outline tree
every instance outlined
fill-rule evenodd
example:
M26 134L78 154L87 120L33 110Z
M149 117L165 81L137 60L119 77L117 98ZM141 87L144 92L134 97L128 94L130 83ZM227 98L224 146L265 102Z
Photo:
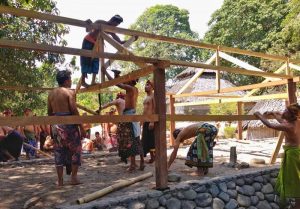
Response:
M204 42L215 44L222 45L260 52L266 52L271 48L274 41L274 35L282 30L282 22L288 14L289 10L286 2L281 0L237 0L233 1L229 0L224 0L222 7L213 14L209 23L210 27L204 38ZM229 74L224 75L233 83L237 85L243 85L262 81L258 77ZM241 55L237 57L259 68L266 67L266 65L261 65L263 61L259 58L244 56ZM268 70L267 68L263 68L263 70Z
M0 48L0 77L1 85L12 86L50 87L55 85L55 77L56 69L55 64L62 63L64 57L61 55L50 53L23 50ZM42 43L65 46L66 42L61 37L68 32L68 28L60 24L42 20L23 17L18 17L8 14L0 14L1 29L0 32L0 38L3 39L27 41L35 43ZM2 102L0 105L0 109L7 108L12 108L16 114L20 114L25 107L30 107L40 114L46 112L47 93L29 92L0 91L0 98ZM58 15L59 13L56 7L56 3L51 0L16 0L1 0L0 4L13 7L37 11L49 14Z
M178 7L171 5L157 5L147 9L137 20L130 28L136 30L144 32L167 36L191 40L198 40L198 34L192 31L190 27L189 20L189 12L184 9L179 9ZM133 52L137 55L150 57L157 58L162 58L178 60L193 61L198 60L199 50L173 44L166 43L162 43L155 41L148 40L140 38L132 45ZM167 78L171 78L175 75L183 70L183 68L173 67L167 71Z
M236 113L237 109L237 103L220 103L218 104L210 104L209 106L210 108L209 115L232 115Z

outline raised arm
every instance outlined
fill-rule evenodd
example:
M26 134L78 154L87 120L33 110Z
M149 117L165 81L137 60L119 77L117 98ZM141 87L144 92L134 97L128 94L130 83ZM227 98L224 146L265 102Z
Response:
M117 103L117 100L113 100L113 101L106 104L101 107L101 110L106 109L108 107L115 105L117 105L118 101Z
M270 128L281 131L289 131L289 126L288 128L285 124L281 123L277 124L271 123L268 121L269 120L265 118L265 116L258 112L255 112L254 115L261 120L263 124Z

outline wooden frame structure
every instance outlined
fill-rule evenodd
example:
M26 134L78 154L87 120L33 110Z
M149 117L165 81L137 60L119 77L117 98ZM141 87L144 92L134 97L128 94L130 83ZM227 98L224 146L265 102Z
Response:
M175 107L181 104L175 102L176 98L192 96L199 96L216 97L218 102L234 101L239 102L239 112L241 112L241 103L247 101L252 100L278 98L288 98L291 102L295 94L295 83L299 81L299 77L293 77L289 72L285 74L279 74L286 68L292 68L299 69L300 60L294 59L290 59L287 57L267 54L234 48L209 44L152 34L100 24L88 24L84 21L58 16L4 6L0 6L0 13L29 17L86 28L89 30L93 28L100 29L101 32L97 40L98 46L93 50L87 50L42 44L38 44L11 40L0 39L0 47L5 48L14 48L26 50L33 50L67 54L91 57L98 57L101 61L101 83L81 90L79 83L76 89L76 93L95 92L100 92L105 88L153 73L154 77L154 90L157 104L156 107L156 114L148 116L140 115L124 116L103 116L97 115L92 111L80 105L78 107L93 114L93 116L72 116L60 117L54 116L22 117L4 118L0 120L0 125L56 124L61 123L69 124L80 123L124 122L139 121L151 121L155 122L156 161L155 160L156 176L156 185L158 189L163 189L167 188L167 166L166 143L166 120L171 121L171 132L175 127L175 121L230 121L257 120L253 115L242 115L240 114L231 116L209 115L175 115ZM136 36L147 39L198 48L212 50L216 53L205 63L193 63L184 61L157 59L146 57L136 56L126 48L133 42ZM189 82L176 94L166 94L165 90L165 71L170 65L174 65L201 68ZM222 89L220 85L220 72L223 71L247 75L260 76L267 78L263 83ZM274 73L264 72L257 68L248 65L224 53L226 52L258 57L265 59L286 62L279 70ZM211 91L186 94L183 91L196 80L204 70L202 69L209 69L217 71L216 82L216 89ZM141 68L133 72L110 81L105 81L103 72L114 60L131 61ZM261 97L255 97L251 96L258 88L288 84L289 87L287 93L283 95L269 95ZM251 93L242 98L226 98L218 93L238 91L252 89ZM133 36L123 45L121 45L107 35L106 32L110 32ZM39 91L48 90L52 90L47 88L40 88L12 87L2 86L0 89L23 90L35 90ZM103 42L106 41L119 51L115 54L104 52ZM239 67L234 68L221 66L220 58L229 59ZM166 115L166 95L170 97L170 115ZM215 61L215 65L210 64Z

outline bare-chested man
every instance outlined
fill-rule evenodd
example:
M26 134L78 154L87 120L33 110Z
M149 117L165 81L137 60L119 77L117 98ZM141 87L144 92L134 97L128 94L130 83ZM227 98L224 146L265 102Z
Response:
M78 168L81 164L81 153L82 149L81 144L81 137L84 137L84 131L82 125L60 125L51 125L52 137L54 140L54 148L55 162L58 178L58 186L63 186L63 166L67 166L71 165L71 184L75 185L80 183L77 176ZM76 104L75 92L70 89L72 83L71 78L71 72L64 70L58 72L56 77L59 87L51 91L48 96L48 115L50 116L54 115L59 116L75 115L79 115Z
M19 132L12 128L7 126L0 126L0 161L17 160L19 158L21 151L24 138Z
M136 169L135 158L136 155L140 155L141 160L140 161L140 170L144 170L144 161L143 152L140 140L140 126L138 122L127 122L123 123L119 123L118 126L117 134L119 146L119 155L124 162L127 163L127 158L130 157L130 165L127 171L131 172ZM126 90L125 99L125 108L122 115L134 115L136 112L136 107L138 95L138 90L135 86L138 80L132 80L125 83L118 84L117 86L122 89ZM105 73L109 80L113 79L105 70Z
M142 141L144 156L145 158L148 152L150 152L150 159L147 163L153 163L155 159L155 146L154 127L154 122L144 122L143 124ZM153 83L149 80L148 79L145 85L145 91L147 95L143 103L143 115L151 115L155 113L155 103L153 91Z
M25 137L25 141L24 142L36 148L37 148L37 142L39 134L39 130L38 126L34 125L27 125L23 127L22 132ZM24 150L26 154L26 159L29 159L34 156L37 158L39 157L37 154L36 150L28 146L24 145ZM32 117L33 115L32 109L26 108L24 110L24 116L28 117Z
M176 129L173 133L175 140L174 150L171 154L168 164L168 169L176 158L180 143L182 143L186 140L195 137L194 141L191 145L187 154L185 165L192 167L194 166L197 167L196 175L206 175L208 172L208 168L213 167L213 148L215 144L214 141L215 137L217 136L218 130L215 126L207 123L198 123L187 126L183 129Z
M101 107L101 110L105 109L111 106L116 106L117 110L119 115L122 115L125 108L125 94L124 94L121 92L119 92L116 97L116 99L106 104Z
M296 118L299 116L300 108L299 104L291 104L285 109L283 113L275 112L266 112L263 114L256 112L253 114L256 116L268 127L276 130L283 131L285 136L285 145L283 146L284 150L284 157L277 180L276 185L276 189L280 194L281 203L284 204L286 203L286 198L296 198L296 205L294 208L300 209L300 145L300 121ZM270 123L267 118L268 115L272 115L276 119L278 123Z

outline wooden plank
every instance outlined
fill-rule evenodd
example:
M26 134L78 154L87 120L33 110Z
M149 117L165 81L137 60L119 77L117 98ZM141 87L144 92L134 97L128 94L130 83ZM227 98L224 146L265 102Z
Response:
M51 21L53 22L67 24L81 27L90 28L103 28L106 32L110 32L119 33L127 35L136 36L157 40L170 43L174 43L199 48L217 50L218 46L217 45L201 43L196 41L187 40L169 37L158 35L151 34L138 31L121 28L118 28L113 26L97 24L93 23L94 24L88 24L84 21L58 16L46 14L41 13L30 10L19 9L11 7L4 6L0 6L0 13L4 13L11 14L18 16L23 16L45 20ZM276 60L287 61L287 57L276 55L272 55L235 48L232 47L220 46L221 51L233 53L246 55L259 57L272 60ZM290 59L290 62L295 63L300 63L300 59Z
M289 67L298 71L300 71L300 66L290 63L289 62Z
M94 111L89 109L82 105L78 103L76 104L79 109L84 110L84 111L93 115L100 115Z
M269 164L274 164L276 161L279 151L281 147L281 145L283 141L284 137L284 134L281 130L279 133L277 144L275 149L272 154L270 159Z
M113 39L103 32L104 33L101 33L102 36L105 40L106 41L114 47L120 52L128 55L134 55L133 53L119 43ZM147 67L147 64L142 62L135 62L135 64L139 66L141 68Z
M181 45L189 46L197 48L209 49L213 50L217 50L218 46L219 45L207 44L195 41L179 39L179 38L168 37L164 36L147 33L133 30L126 29L118 27L115 27L107 25L103 25L102 28L107 32L111 32L134 36L135 35L148 39L157 40L163 42L180 44ZM246 50L230 47L223 46L219 46L220 51L221 51L238 54L253 56L271 60L287 61L287 57L283 56L266 54L265 53L257 52ZM300 60L296 59L290 59L290 62L296 63L300 63Z
M221 87L220 80L220 71L217 71L216 74L216 89L219 93L220 89L220 85ZM220 62L219 47L217 51L216 50L216 55L215 64L216 66L220 66Z
M2 117L0 121L0 126L14 126L21 125L19 126L32 125L36 125L59 124L70 124L93 123L105 123L109 122L116 123L120 122L147 121L154 122L158 121L158 115L153 114L153 115L116 115L110 116L106 115L100 116L98 115L90 116L44 116L24 117L26 116L20 117Z
M100 66L99 81L100 83L104 83L105 81L105 75L104 71L105 67L105 62L104 58L100 58ZM102 35L102 33L100 33L99 36L99 51L100 53L104 53L104 39Z
M172 115L167 115L167 121L207 121L234 121L253 120L257 120L257 118L253 115L176 115L170 116Z
M132 37L126 41L123 45L123 46L127 48L128 47L137 39L134 37ZM106 61L104 65L104 69L106 69L116 60L111 59L107 61ZM120 54L120 52L117 52L117 54Z
M269 82L265 82L261 83L248 85L236 87L231 87L222 89L221 88L219 93L226 93L240 91L253 89L258 88L268 87L282 85L286 84L289 82L286 80L279 80L277 81ZM211 90L211 91L198 92L188 93L177 95L173 95L174 98L188 97L195 96L201 96L205 97L213 94L217 94L219 92L215 90ZM294 77L293 80L295 82L300 82L300 77Z
M246 97L239 98L225 99L221 99L222 104L223 103L240 102L249 102L262 100L277 99L284 99L288 97L289 96L285 93L280 93L278 94L262 95L258 96ZM200 105L215 104L219 103L219 100L208 100L204 101L192 102L187 102L175 103L174 105L175 107L186 106L195 106Z
M173 146L174 146L175 142L173 135L173 133L175 129L175 121L170 121L170 145ZM169 95L169 102L170 100L169 104L170 114L171 116L175 115L175 106L174 108L175 98L174 99L173 95Z
M103 88L105 88L116 85L120 83L122 83L130 81L147 75L151 73L152 73L155 68L153 65L151 65L139 70L137 70L131 73L119 77L112 80L107 81L103 83L98 84L82 89L79 90L79 93L92 92L97 91Z
M284 78L287 79L292 77L288 75L287 75L271 73L267 72L259 72L251 70L246 70L242 68L235 68L220 66L208 65L200 63L190 63L190 62L175 60L177 61L172 60L170 61L171 65L186 66L193 67L202 68L220 71L224 71L232 73L247 75L257 76L268 77L280 78Z
M244 96L247 97L248 97L252 95L260 89L253 89ZM283 71L286 67L286 64L283 64L279 69L274 72L275 73L279 73ZM266 83L274 79L275 78L267 78L261 83Z
M196 81L197 78L203 73L205 69L201 69L196 73L195 73L191 79L175 94L178 95L185 91L194 81ZM214 55L204 63L206 64L210 64L215 60L216 56L216 54L212 54Z
M156 112L158 116L158 121L154 124L155 147L155 161L156 183L156 189L163 190L168 187L167 182L168 171L167 168L167 156L166 133L166 109L165 86L165 69L158 67L153 71L154 77L154 93L156 105L155 104Z
M82 75L81 75L78 82L76 86L75 93L76 95L81 87L82 83Z
M242 125L242 121L238 121L237 127L238 135L238 139L241 140L243 139L242 134L243 130ZM242 115L243 113L243 103L241 102L237 102L237 115Z
M296 83L292 80L294 79L288 79L287 89L288 97L288 105L289 105L293 103L297 103L296 90Z
M22 91L50 91L54 89L55 88L50 87L52 88L48 87L50 88L44 87L35 87L19 86L0 86L0 90L7 90Z

